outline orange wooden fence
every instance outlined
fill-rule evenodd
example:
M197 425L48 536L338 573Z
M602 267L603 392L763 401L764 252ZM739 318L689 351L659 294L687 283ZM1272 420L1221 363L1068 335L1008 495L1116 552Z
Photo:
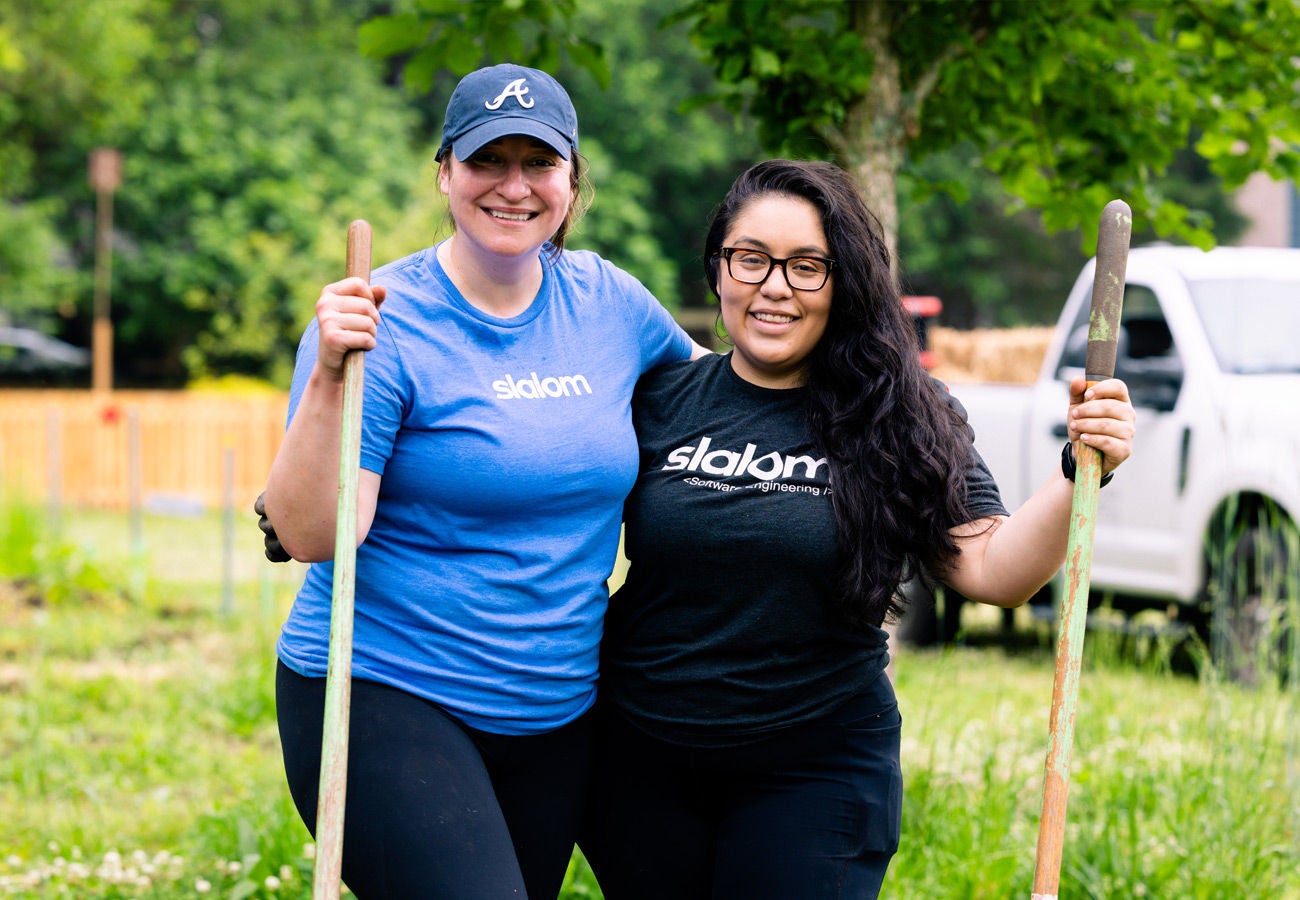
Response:
M145 391L0 390L0 499L108 509L129 509L134 501L147 508L188 507L221 508L228 489L239 508L248 507L261 490L282 437L287 406L287 394L230 395L221 393Z

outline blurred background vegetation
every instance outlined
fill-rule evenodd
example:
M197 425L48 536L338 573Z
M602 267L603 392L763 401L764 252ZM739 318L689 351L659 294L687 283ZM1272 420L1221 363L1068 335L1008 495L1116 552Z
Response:
M802 0L779 3L569 0L311 0L267 6L259 0L0 0L0 323L34 327L84 347L91 343L96 197L87 180L87 157L95 147L114 147L124 155L123 181L114 198L112 298L117 386L172 387L224 376L247 376L286 386L297 340L321 285L341 274L346 222L364 216L376 229L376 264L429 245L446 231L432 162L446 100L460 73L506 59L546 67L568 86L581 116L581 151L589 159L597 200L572 243L599 251L638 276L671 308L708 306L699 253L709 213L736 174L752 161L778 154L834 158L853 169L899 250L904 291L941 296L945 323L967 328L1052 321L1095 236L1095 216L1107 198L1124 195L1136 212L1135 242L1160 237L1205 245L1232 240L1244 226L1228 197L1253 171L1295 178L1300 131L1292 56L1300 36L1293 0L1080 0L1072 4Z

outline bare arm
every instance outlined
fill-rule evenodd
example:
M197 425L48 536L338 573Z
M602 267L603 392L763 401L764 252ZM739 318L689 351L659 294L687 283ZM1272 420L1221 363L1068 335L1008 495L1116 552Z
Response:
M269 474L265 500L266 511L285 550L299 561L323 561L333 557L336 530L343 388L343 361L346 351L373 349L378 318L377 304L382 302L386 290L381 285L372 289L363 280L352 278L326 286L315 306L320 329L317 359ZM380 483L380 475L363 469L359 475L357 543L363 541L372 522Z
M971 600L1009 608L1023 604L1062 566L1066 553L1074 484L1057 471L1012 516L981 519L952 530L961 550L959 558L942 580ZM1114 379L1101 382L1084 392L1086 382L1081 377L1072 382L1068 419L1070 440L1082 437L1085 443L1103 453L1103 473L1111 472L1131 455L1135 420L1126 385Z

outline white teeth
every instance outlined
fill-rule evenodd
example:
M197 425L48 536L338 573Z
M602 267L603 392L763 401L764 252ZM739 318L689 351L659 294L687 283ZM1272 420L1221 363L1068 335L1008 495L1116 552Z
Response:
M757 312L753 314L759 321L768 322L778 324L785 324L793 321L795 317L786 315L762 312Z
M531 218L531 214L527 213L510 213L492 210L488 210L489 214L496 218L511 221L526 221Z

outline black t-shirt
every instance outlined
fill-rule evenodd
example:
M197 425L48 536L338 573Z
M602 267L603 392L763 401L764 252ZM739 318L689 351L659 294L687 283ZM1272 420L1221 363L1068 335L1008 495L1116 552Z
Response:
M804 389L774 390L757 387L734 374L729 355L664 366L642 377L633 400L633 414L640 447L640 476L625 505L625 549L631 564L626 583L611 599L602 646L601 697L650 734L675 742L701 746L735 744L826 713L881 674L887 662L886 635L880 628L852 629L845 625L829 602L840 566L836 524L831 505L827 462L815 447L804 418ZM991 477L972 447L969 506L974 518L1006 513Z

